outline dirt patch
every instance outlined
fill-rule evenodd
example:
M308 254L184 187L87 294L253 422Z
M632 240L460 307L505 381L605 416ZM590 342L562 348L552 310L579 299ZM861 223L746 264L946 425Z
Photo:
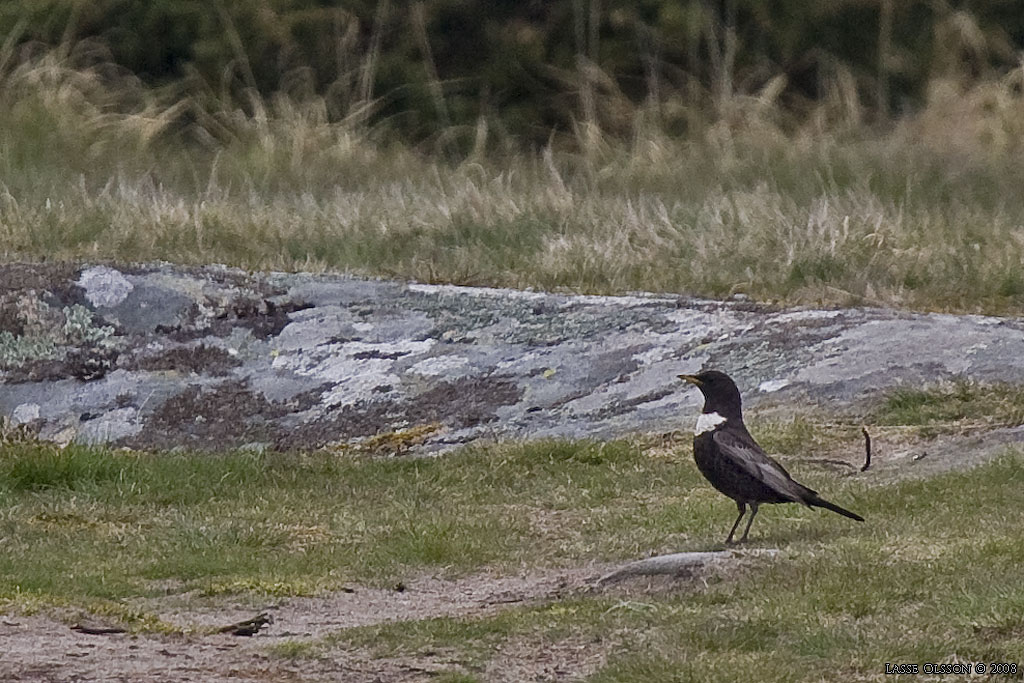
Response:
M268 299L240 298L235 300L213 321L209 332L217 336L229 336L235 328L248 328L258 340L278 335L289 322L291 313L312 307L304 302L289 302L277 304Z
M299 429L285 431L274 443L275 448L282 450L319 448L329 444L378 435L413 426L437 423L451 429L462 429L496 420L496 410L501 406L515 404L521 397L524 390L514 382L500 375L482 378L468 377L442 383L412 398L400 401L383 401L344 406L321 419L304 425Z
M442 383L417 396L408 403L405 413L407 421L415 424L439 422L455 428L464 428L491 421L496 417L496 409L501 406L515 404L525 391L509 378L493 376L481 378L464 378Z
M446 617L483 618L511 608L542 605L595 593L630 600L703 589L702 571L683 577L645 577L599 588L595 582L614 565L596 564L572 569L535 570L511 576L489 572L453 579L424 575L406 580L402 591L358 586L322 596L263 600L251 597L204 597L189 593L135 601L131 604L182 630L176 634L132 634L88 635L71 630L70 623L88 621L88 614L0 615L0 680L27 682L90 680L175 683L187 681L338 681L389 683L432 680L441 672L467 672L491 681L573 681L597 670L618 647L614 632L597 638L570 633L554 639L528 633L500 641L486 661L463 659L465 653L436 649L388 655L328 637L351 628ZM266 612L273 621L252 638L215 633L218 628L250 618ZM726 575L742 567L716 564L712 571ZM298 658L284 656L290 646L298 646ZM316 649L302 650L307 643Z
M287 401L273 402L252 391L245 381L230 380L208 389L193 384L179 394L169 399L155 411L142 432L121 444L129 447L146 448L173 448L177 446L192 446L207 449L226 449L250 442L274 443L282 440L282 430L272 421L292 412L307 409L319 399L319 392L314 391L299 395Z
M340 630L391 622L458 616L486 616L516 605L538 604L587 592L607 566L595 565L565 570L541 570L514 575L503 575L491 572L451 579L425 575L402 581L401 589L356 586L322 596L291 598L239 606L234 598L199 598L188 594L144 604L144 609L157 613L160 618L185 630L213 628L252 617L255 612L266 612L273 617L273 625L259 635L259 639L290 638L320 638Z
M232 369L241 365L241 361L222 348L201 344L194 347L179 347L165 350L154 355L134 359L120 366L126 369L152 371L175 370L180 372L207 373L213 376L224 376Z
M0 264L0 295L10 292L22 292L28 290L35 290L48 293L52 298L64 305L85 304L85 291L75 284L81 270L79 265L67 262L56 262L54 263L20 263Z
M191 386L165 402L151 417L146 430L149 444L162 448L170 448L185 441L208 443L214 447L231 445L241 440L267 440L267 422L284 414L283 409L251 391L245 382L229 381L207 391L198 386Z
M174 325L156 325L155 332L179 343L186 343L209 336L229 337L236 328L249 329L256 339L264 340L277 335L291 322L290 314L312 307L302 302L276 303L268 299L255 298L251 296L241 296L226 303L207 300L202 308L198 303L189 306L183 316L184 322Z
M132 448L155 449L183 446L215 450L258 442L282 451L315 449L330 444L382 434L412 426L438 423L452 429L458 429L495 420L497 407L517 402L523 391L515 383L501 377L467 378L442 383L412 399L345 406L322 418L296 428L282 423L283 417L315 407L329 385L305 392L286 401L272 401L251 389L245 381L230 380L211 387L191 385L155 410L142 432L119 443ZM160 359L159 363L192 362L184 351ZM222 356L215 352L212 361L221 362Z
M26 326L22 311L22 297L19 292L17 295L6 292L0 295L0 332L6 332L16 337L24 335L26 330Z
M88 635L74 631L65 623L44 615L22 616L0 616L0 679L13 682L64 683L71 681L97 681L135 683L182 683L200 681L231 681L235 683L254 683L266 681L314 681L339 680L338 675L347 670L321 661L294 661L272 658L250 643L229 635L199 637L167 635Z
M344 407L327 417L302 426L302 428L282 435L280 439L274 443L275 448L282 450L296 449L301 450L319 448L331 443L370 436L391 430L390 425L398 422L396 403L379 402L370 404L360 404Z
M554 642L535 637L515 639L502 645L485 669L484 676L486 681L516 683L524 681L560 681L579 680L595 672L602 666L613 649L613 639L573 637Z
M8 384L48 381L56 381L73 378L83 381L102 379L115 365L120 354L116 349L88 346L68 351L63 359L41 359L28 361L17 367L6 369L3 373L3 381Z
M316 640L344 629L393 621L447 617L483 617L517 605L540 604L583 592L606 567L596 566L579 569L508 576L484 574L452 580L426 576L406 581L404 591L360 587L324 596L288 599L268 604L252 603L241 607L229 598L201 598L188 594L146 601L139 605L182 629L182 634L88 635L73 631L68 625L76 619L68 615L0 616L0 679L7 681L45 681L94 680L135 682L336 680L389 682L429 680L440 671L460 670L460 662L441 651L381 658L363 649L338 644L315 656L292 659L273 655L273 645ZM604 660L609 643L573 641L563 643L517 640L503 646L486 672L487 680L560 680ZM273 616L273 623L251 638L209 633L218 627L248 618L262 610Z

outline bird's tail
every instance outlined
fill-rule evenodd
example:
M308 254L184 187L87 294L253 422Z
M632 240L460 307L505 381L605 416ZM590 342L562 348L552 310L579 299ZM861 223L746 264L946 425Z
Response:
M816 496L807 502L811 507L819 507L827 509L852 519L863 522L864 518L859 515L821 498Z

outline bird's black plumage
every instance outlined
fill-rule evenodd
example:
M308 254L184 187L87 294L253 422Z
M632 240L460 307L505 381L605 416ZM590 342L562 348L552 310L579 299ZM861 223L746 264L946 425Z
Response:
M784 503L791 502L828 509L855 520L864 521L862 517L820 497L817 492L795 481L781 464L766 454L748 432L743 422L740 393L732 379L722 372L711 370L692 375L680 375L679 377L697 386L704 395L705 403L694 435L694 457L699 470L716 489L736 502L739 514L725 542L731 543L735 532L749 505L751 513L741 540L746 540L753 520L761 503Z

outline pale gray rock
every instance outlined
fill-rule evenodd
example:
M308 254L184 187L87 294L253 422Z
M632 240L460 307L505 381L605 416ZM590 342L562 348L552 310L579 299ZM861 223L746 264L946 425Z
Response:
M138 419L138 410L132 407L111 410L94 416L88 414L84 414L85 419L78 428L74 438L76 442L92 445L114 442L137 435L142 429L143 425Z
M678 578L691 576L697 571L722 565L733 566L747 560L776 557L779 549L764 548L760 549L709 551L689 551L651 557L627 563L602 576L596 582L597 586L638 577L669 576Z
M34 421L40 417L40 406L36 403L23 403L16 406L12 412L11 417L11 422L16 425L19 425Z
M85 291L85 295L91 305L98 308L110 308L118 305L131 293L133 286L129 280L119 271L106 266L95 266L83 270L76 283L80 287Z
M6 281L28 283L7 300L24 303L27 316L45 302L50 328L22 325L9 313L12 350L0 370L0 415L38 429L41 437L142 448L222 449L257 444L272 448L315 448L411 428L434 429L422 450L441 450L477 439L602 438L690 429L701 398L678 381L677 374L714 366L735 376L749 404L785 405L800 401L848 410L870 405L896 386L916 386L954 378L1024 382L1024 324L1014 318L918 314L872 309L828 310L777 310L742 299L722 303L675 296L580 296L279 273L253 274L222 267L193 268L169 265L71 266L16 264ZM65 321L73 315L80 330L68 336ZM20 353L38 347L47 353Z

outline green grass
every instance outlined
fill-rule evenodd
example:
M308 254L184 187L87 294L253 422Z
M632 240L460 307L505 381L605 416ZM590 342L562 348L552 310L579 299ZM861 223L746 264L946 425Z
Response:
M873 421L881 425L918 425L927 426L946 423L954 423L977 426L1013 426L1024 423L1024 387L1010 384L988 384L962 380L921 388L899 388L890 393L874 412Z
M62 450L33 443L11 443L0 448L0 604L9 610L75 606L149 631L169 629L136 600L192 591L233 601L321 592L355 584L389 586L424 572L452 576L481 571L507 573L643 557L650 553L718 548L735 509L700 478L685 447L645 450L636 442L543 442L472 447L435 459L368 458L331 454L131 454L70 446ZM438 618L341 630L319 641L285 640L269 652L288 659L327 656L335 649L359 648L377 657L412 657L444 652L449 680L484 680L495 653L507 650L589 653L595 681L747 679L768 680L841 680L879 677L885 661L1012 660L1024 629L1024 592L1017 570L1024 559L1024 511L1018 503L1024 456L1010 452L1001 459L967 472L869 487L867 476L840 477L790 459L793 475L868 518L864 524L793 506L770 506L759 516L752 544L781 548L778 557L756 559L748 568L686 582L669 591L579 594L482 618ZM803 437L828 444L826 432L797 420L760 423L773 451L785 453Z
M320 648L318 642L307 640L289 639L274 644L266 650L274 656L289 659L298 659L310 656L315 656L317 652Z
M792 531L793 520L769 522L760 531L784 548L781 556L734 576L682 585L674 592L634 597L630 603L613 596L582 598L508 611L486 619L447 618L368 627L341 632L322 642L319 653L338 645L368 647L383 657L442 650L470 672L482 671L491 654L503 644L527 637L551 647L564 642L585 643L610 655L590 681L817 680L882 679L884 662L943 662L955 656L967 661L1019 661L1019 641L1024 629L1024 588L1016 572L1024 558L1024 541L1018 532L1024 513L1017 503L1024 462L1018 453L968 472L859 491L855 505L869 520L863 526L833 525L824 516L813 523L830 527L821 537Z
M0 453L0 534L5 540L0 562L0 599L33 596L58 601L119 598L154 594L167 580L204 593L258 592L287 595L335 588L353 580L384 586L423 569L462 572L485 566L518 566L522 563L564 565L583 559L626 558L651 549L707 542L721 534L722 512L683 452L676 457L650 457L633 444L553 443L473 448L438 459L356 459L330 454L291 455L236 453L215 456L184 454L134 455L74 447L62 450L33 444L5 446Z
M119 598L153 593L169 580L206 594L249 592L290 595L337 588L352 580L385 586L420 568L460 573L486 566L569 565L581 560L606 560L719 543L733 509L699 477L685 442L671 449L644 450L639 442L540 442L520 445L472 446L438 459L384 459L327 453L293 454L236 452L214 455L181 453L135 454L75 446L62 449L29 441L0 446L0 533L6 540L0 560L0 599L27 595L57 601ZM802 478L835 477L807 466L802 476L798 457L850 448L859 457L860 433L822 427L799 417L781 421L753 417L752 428L769 453L795 457L789 466ZM835 521L792 509L800 527L834 526ZM825 489L837 497L858 488L851 479L828 481ZM774 515L758 521L767 535ZM896 393L885 405L893 410L903 393Z

